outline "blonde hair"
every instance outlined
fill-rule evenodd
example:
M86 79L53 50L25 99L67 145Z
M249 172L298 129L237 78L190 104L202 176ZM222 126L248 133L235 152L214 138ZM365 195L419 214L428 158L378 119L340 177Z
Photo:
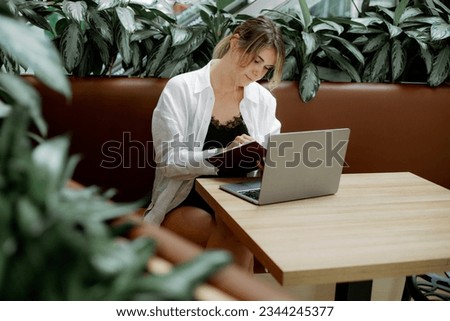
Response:
M281 32L277 25L269 18L264 16L260 16L255 18L251 18L245 21L235 29L232 35L229 35L223 38L216 46L213 53L213 59L221 58L230 50L230 41L233 36L238 35L238 47L242 52L241 63L247 64L258 55L260 51L267 48L271 48L275 49L277 58L273 71L269 80L269 87L271 90L279 84L282 78L282 71L285 58L285 47L283 37Z

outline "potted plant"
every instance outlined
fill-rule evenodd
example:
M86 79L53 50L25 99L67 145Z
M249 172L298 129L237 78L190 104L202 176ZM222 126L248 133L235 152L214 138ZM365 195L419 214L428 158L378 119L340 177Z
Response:
M344 37L344 24L353 24L350 20L338 18L320 18L311 16L309 9L305 0L299 0L300 10L295 12L284 12L272 10L266 10L273 14L273 18L281 27L285 36L286 48L286 61L283 72L283 79L288 80L299 80L299 94L303 101L307 102L314 98L319 88L321 79L328 80L335 80L336 70L343 71L346 75L345 80L362 81L356 66L365 64L363 56L357 47Z
M206 252L194 260L178 266L166 275L147 273L147 260L155 254L155 242L148 238L126 239L120 236L131 226L127 224L112 225L110 222L133 210L138 204L117 204L109 201L110 193L101 193L94 187L78 189L68 188L67 184L77 163L77 157L68 155L69 139L64 136L45 139L46 125L40 114L40 103L37 93L19 77L0 72L0 97L2 116L0 127L0 300L192 300L194 288L230 261L229 255L222 251ZM11 7L2 2L0 6L0 47L3 54L1 63L12 64L33 69L37 77L54 89L70 97L70 89L57 53L49 40L33 30L11 12ZM41 134L29 136L29 122L31 118Z
M421 11L412 7L406 7L409 1L402 0L394 11L384 7L379 6L373 7L367 7L364 11L360 13L360 17L352 19L361 25L353 26L348 31L349 34L355 34L359 35L352 43L361 46L367 62L363 71L363 81L370 82L382 82L388 79L393 82L399 79L405 70L407 59L407 46L411 47L409 51L418 49L421 39L413 33L408 34L407 30L418 30L422 25L419 23L412 23L412 18L421 14ZM422 51L425 60L430 58L426 51Z
M396 8L388 8L380 6L369 6L370 1L365 1L358 18L324 18L312 16L305 0L298 0L298 10L292 11L265 10L260 13L270 15L280 26L285 35L287 55L283 79L297 81L299 85L299 94L305 103L314 98L319 88L321 80L330 81L400 82L419 81L426 82L431 86L438 86L447 79L450 61L449 54L449 8L439 0L413 1L401 0ZM15 13L23 16L32 24L46 31L59 50L67 73L76 76L99 75L113 75L169 78L177 74L200 68L210 60L214 46L222 37L231 32L240 20L248 17L231 14L224 9L228 1L222 0L213 5L200 5L198 23L187 26L178 24L176 17L165 14L153 5L139 0L121 1L80 1L56 0L51 2L31 1L9 2ZM9 63L7 68L14 69L17 65Z
M433 63L431 69L427 63L427 69L429 76L426 82L431 86L438 86L447 80L450 75L450 8L439 0L427 0L428 6L421 5L424 12L428 13L426 18L424 18L423 22L428 23L430 32L430 42L429 44L430 50L433 54Z
M147 2L138 0L122 1L78 1L56 0L51 2L24 1L14 5L15 12L24 16L32 24L44 30L59 50L67 73L76 76L98 75L102 76L115 74L148 77L157 77L168 78L180 73L200 68L209 61L215 44L230 30L235 22L234 16L224 10L224 6L229 2L225 0L217 1L216 5L202 5L200 11L202 23L191 26L184 26L177 23L176 18L163 12Z

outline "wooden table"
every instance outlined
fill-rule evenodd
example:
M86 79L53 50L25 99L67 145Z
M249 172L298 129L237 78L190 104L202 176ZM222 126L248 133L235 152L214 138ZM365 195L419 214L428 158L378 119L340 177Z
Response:
M284 285L342 283L371 280L376 278L402 276L431 272L450 270L450 191L440 186L408 172L390 173L346 174L342 176L339 191L335 195L262 206L253 205L218 189L219 185L239 179L231 178L197 178L196 189L240 240L247 245L278 282Z

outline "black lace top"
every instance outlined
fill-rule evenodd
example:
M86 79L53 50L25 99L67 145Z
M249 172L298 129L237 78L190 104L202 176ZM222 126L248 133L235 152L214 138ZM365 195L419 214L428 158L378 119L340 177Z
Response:
M243 120L241 113L224 124L222 124L217 120L213 116L209 125L208 131L205 139L205 143L203 149L204 150L211 148L224 148L236 138L236 136L245 134L249 135L247 127Z
M224 124L221 123L213 117L211 118L203 149L204 150L211 148L224 148L238 136L244 134L249 135L248 129L243 120L242 116L240 114ZM195 190L193 187L188 196L179 206L193 206L202 208L213 215L213 211L210 207ZM217 176L228 176L219 172ZM235 173L235 175L239 175L239 173ZM245 176L245 173L241 174Z

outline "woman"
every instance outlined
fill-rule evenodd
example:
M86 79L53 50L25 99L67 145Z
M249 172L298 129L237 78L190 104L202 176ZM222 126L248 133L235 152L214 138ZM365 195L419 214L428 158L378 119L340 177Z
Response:
M228 249L234 256L236 262L250 271L253 269L253 256L214 215L208 205L198 196L193 188L195 178L204 175L220 175L217 169L204 160L208 149L224 147L230 144L240 144L254 139L264 145L266 135L280 132L281 126L275 115L276 102L271 93L257 82L271 70L272 76L269 80L269 88L274 88L281 79L282 67L284 60L284 43L280 30L269 18L262 16L249 19L236 28L232 35L225 37L215 48L212 61L201 69L173 77L168 82L153 113L152 130L157 165L151 203L146 211L145 221L161 225L205 247Z

